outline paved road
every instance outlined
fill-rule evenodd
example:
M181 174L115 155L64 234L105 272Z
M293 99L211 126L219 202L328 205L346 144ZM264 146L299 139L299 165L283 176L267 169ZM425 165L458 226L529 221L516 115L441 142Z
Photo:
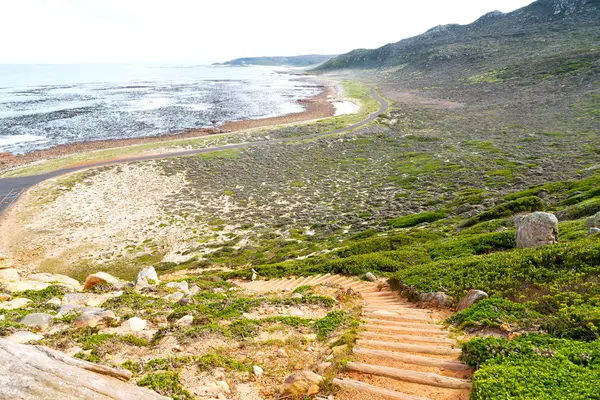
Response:
M301 140L350 131L366 125L388 109L389 105L387 101L378 95L374 87L371 90L371 96L379 101L380 105L379 110L370 114L368 118L355 124L329 132L296 137L242 143L199 149L163 154L158 154L106 161L100 161L95 163L72 167L41 174L22 177L0 179L0 217L11 204L15 202L22 193L29 188L48 179L69 173L96 167L111 165L127 162L160 159L193 155L218 151L270 144Z

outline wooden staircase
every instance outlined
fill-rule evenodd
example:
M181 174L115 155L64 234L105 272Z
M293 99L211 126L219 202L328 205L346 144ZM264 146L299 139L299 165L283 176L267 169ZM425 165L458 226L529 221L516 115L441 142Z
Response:
M361 318L362 326L353 351L353 361L348 362L345 373L332 381L342 389L336 395L336 399L345 400L397 399L404 400L468 400L471 387L471 369L459 359L461 350L456 347L456 342L441 323L444 318L439 311L418 308L379 283L361 281L339 275L326 274L308 277L276 279L267 281L235 282L247 290L259 293L291 291L303 285L336 284L345 289L350 288L361 294L364 300Z

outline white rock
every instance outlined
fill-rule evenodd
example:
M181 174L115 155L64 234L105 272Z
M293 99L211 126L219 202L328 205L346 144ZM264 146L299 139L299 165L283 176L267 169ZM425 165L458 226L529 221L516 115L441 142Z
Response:
M147 325L147 321L144 320L138 317L133 317L126 321L124 324L130 331L135 332L139 332L145 329Z
M5 269L0 269L0 283L8 282L12 281L16 281L20 279L19 275L16 269L12 268L9 268Z
M76 280L67 276L59 274L41 273L36 274L30 275L26 278L32 280L46 283L63 285L68 287L75 291L82 291L82 285Z
M371 272L367 272L365 275L366 280L373 282L377 280L376 276L372 273Z
M142 269L138 274L135 281L135 286L140 286L142 287L152 285L156 285L160 282L158 276L154 267L150 266Z
M84 328L89 327L93 328L97 326L102 322L102 318L98 315L94 313L89 312L80 314L75 320L75 325L79 328Z
M13 266L12 261L8 255L3 253L0 253L0 270L3 269L10 268Z
M20 323L29 327L37 331L43 331L48 329L52 325L54 316L46 313L33 313L27 315L21 319Z
M68 293L63 296L61 304L66 305L82 306L82 307L87 305L87 298L85 294L81 293Z
M188 293L189 291L189 286L187 281L183 281L179 282L170 282L165 286L168 288L176 289L185 293Z
M20 292L24 291L29 290L37 291L45 289L51 285L51 284L43 282L25 279L21 279L17 280L3 283L3 285L8 291L13 292Z
M60 298L54 297L47 301L46 304L54 306L61 306L62 303Z
M24 298L16 298L10 301L0 303L0 309L9 310L11 310L21 308L25 306L29 303L31 303L31 300Z
M189 326L193 323L194 317L191 315L186 315L178 320L176 323L178 325L185 326Z
M554 214L542 212L534 212L534 213L522 215L515 217L516 235L516 244L517 248L529 248L558 243L558 220Z
M25 344L43 339L43 336L27 331L18 331L7 337L5 339L12 342L16 343Z
M180 292L175 292L177 293L170 294L165 297L166 300L174 303L179 301L184 297L184 293Z
M260 366L254 365L253 368L253 373L257 376L261 376L264 372L264 371Z

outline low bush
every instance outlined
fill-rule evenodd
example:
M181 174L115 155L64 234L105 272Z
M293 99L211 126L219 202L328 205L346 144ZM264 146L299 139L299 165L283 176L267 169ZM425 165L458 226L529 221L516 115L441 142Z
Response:
M542 315L523 304L517 303L501 298L489 298L478 302L472 306L452 316L448 321L455 324L461 329L471 327L499 327L505 323L512 324L517 324L521 327L525 327L539 321Z
M389 225L395 228L405 228L414 226L423 223L428 222L434 222L441 219L445 218L446 214L442 212L423 212L425 213L414 214L401 217L395 218L389 220Z
M597 388L600 383L600 341L588 342L554 338L548 335L531 335L519 336L511 341L500 338L475 338L463 345L462 359L477 370L474 376L472 399L483 399L532 398L539 399L599 399Z
M546 206L540 198L536 196L527 196L503 203L470 218L463 222L462 226L467 227L472 226L481 222L512 216L513 215L520 212L531 212L544 210Z

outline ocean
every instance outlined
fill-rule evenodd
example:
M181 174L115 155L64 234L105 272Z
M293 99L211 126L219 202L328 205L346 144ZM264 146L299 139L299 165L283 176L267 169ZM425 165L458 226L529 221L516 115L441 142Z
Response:
M140 65L87 65L0 65L0 152L19 154L65 144L86 141L143 137L174 133L196 128L217 127L224 122L229 121L270 117L304 111L298 101L319 94L320 88L317 84L298 79L281 68L253 67Z

